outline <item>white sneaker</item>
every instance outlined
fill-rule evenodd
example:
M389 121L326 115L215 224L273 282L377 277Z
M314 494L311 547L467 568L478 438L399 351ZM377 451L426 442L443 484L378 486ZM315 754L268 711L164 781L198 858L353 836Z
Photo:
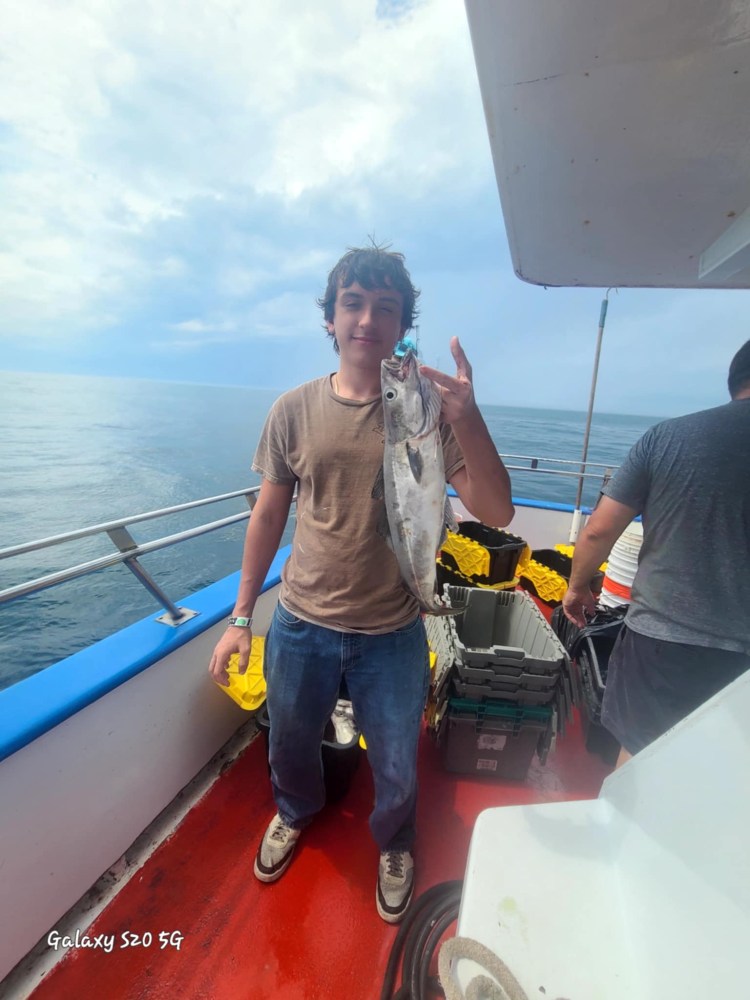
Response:
M351 701L343 699L339 699L336 704L334 711L331 717L331 721L334 727L336 740L337 744L348 745L354 740L358 733Z
M269 825L259 846L254 865L254 874L261 882L268 883L273 882L281 877L291 862L301 831L287 825L277 812Z
M388 851L381 853L380 857L376 897L377 910L382 919L389 923L398 923L404 916L412 897L414 885L414 862L412 854L408 851Z

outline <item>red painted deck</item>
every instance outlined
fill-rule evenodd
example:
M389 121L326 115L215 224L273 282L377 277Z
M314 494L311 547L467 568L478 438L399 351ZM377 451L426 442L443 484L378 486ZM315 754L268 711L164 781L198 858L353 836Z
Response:
M378 853L366 825L373 795L369 769L364 761L344 801L328 808L304 834L291 867L276 885L260 885L251 872L257 843L274 812L262 739L255 740L99 917L88 933L116 936L112 952L79 949L70 953L32 994L34 1000L79 1000L86 997L105 997L109 1000L250 1000L377 1000L395 929L381 922L374 901ZM543 768L533 765L526 783L455 777L442 770L438 750L425 733L420 752L419 836L417 850L417 894L441 881L462 878L474 819L480 810L494 806L595 797L609 768L583 748L580 726L575 722ZM154 936L150 946L122 947L122 933ZM180 947L160 946L159 933L183 935Z

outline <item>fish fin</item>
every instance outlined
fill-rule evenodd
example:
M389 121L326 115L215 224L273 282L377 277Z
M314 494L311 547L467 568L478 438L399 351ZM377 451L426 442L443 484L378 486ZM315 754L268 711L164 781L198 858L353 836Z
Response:
M436 425L439 421L442 409L442 395L439 389L430 379L424 378L424 382L420 382L420 388L424 387L422 393L423 402L427 425Z
M419 448L413 448L407 441L406 446L407 456L412 473L417 483L421 482L423 470L423 459Z
M383 499L385 495L384 480L384 472L382 464L379 469L371 491L371 499Z

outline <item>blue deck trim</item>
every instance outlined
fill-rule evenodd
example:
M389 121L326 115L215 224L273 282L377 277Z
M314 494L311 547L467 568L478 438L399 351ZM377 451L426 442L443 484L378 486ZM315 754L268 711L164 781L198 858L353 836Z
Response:
M512 497L512 501L515 506L525 507L570 513L574 513L576 509L574 505L561 503L550 501L540 501L526 498ZM460 499L454 488L449 486L447 490L449 496ZM587 506L582 506L581 510L583 514L587 515L591 514L593 509Z
M0 762L9 756L200 634L227 616L234 606L240 575L238 571L176 603L198 611L198 615L177 628L168 627L150 617L133 624L21 681L0 692ZM281 570L290 552L290 545L279 550L269 570L262 590L266 591L279 584Z

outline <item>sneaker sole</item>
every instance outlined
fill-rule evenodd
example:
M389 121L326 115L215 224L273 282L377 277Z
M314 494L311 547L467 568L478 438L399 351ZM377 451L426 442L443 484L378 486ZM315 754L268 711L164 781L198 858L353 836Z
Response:
M261 867L261 862L257 854L254 865L254 875L260 882L268 884L276 881L284 874L293 859L297 844L295 843L287 856L276 868L268 869Z
M380 888L379 883L376 887L376 905L379 916L386 922L392 924L399 923L404 917L412 899L414 888L413 881L408 895L398 912L386 909L385 904L381 899Z

